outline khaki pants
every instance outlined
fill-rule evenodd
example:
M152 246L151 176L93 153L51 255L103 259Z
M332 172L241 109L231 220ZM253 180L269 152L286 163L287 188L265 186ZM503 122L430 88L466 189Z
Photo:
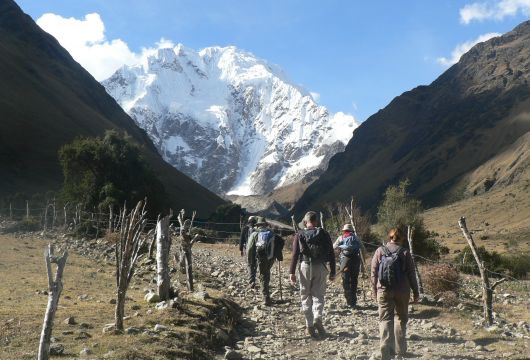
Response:
M382 360L391 359L393 354L404 355L407 349L406 338L406 326L408 319L408 306L410 293L395 292L378 289L377 297L379 309L380 345Z
M322 320L324 304L324 297L326 289L328 273L329 273L325 265L320 262L310 264L306 262L301 262L299 270L300 278L300 291L302 311L305 317L307 327L312 327L315 322L321 322Z

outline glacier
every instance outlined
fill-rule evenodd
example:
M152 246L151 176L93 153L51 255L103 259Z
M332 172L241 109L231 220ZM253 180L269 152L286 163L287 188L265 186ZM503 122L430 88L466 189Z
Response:
M295 183L308 177L317 175L326 169L329 160L336 152L343 151L358 124L352 116L341 112L332 114L323 106L317 104L309 92L291 82L279 67L233 46L223 47L210 47L197 51L178 44L147 51L140 64L132 66L123 66L101 83L107 91L150 137L166 161L198 182L218 194L237 195L264 195L279 187Z

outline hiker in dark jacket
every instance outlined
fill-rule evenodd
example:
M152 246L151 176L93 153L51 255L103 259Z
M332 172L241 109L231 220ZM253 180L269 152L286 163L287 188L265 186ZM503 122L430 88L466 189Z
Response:
M407 351L406 336L406 326L408 319L408 307L411 289L413 293L413 301L417 302L419 298L419 291L412 259L409 251L401 246L404 238L401 230L397 228L393 228L388 232L389 241L387 244L377 249L373 257L371 265L371 276L372 292L374 299L378 304L379 309L380 335L380 347L382 360L390 359L394 355L405 356ZM383 261L383 257L393 253L398 255L398 267L400 272L396 278L396 283L391 287L381 285L381 272L380 266Z
M242 257L247 255L247 246L248 240L250 236L254 229L256 222L256 217L251 215L248 219L247 224L243 228L241 232L239 245L239 249ZM256 277L256 270L257 266L254 253L251 257L247 256L247 260L248 282L250 287L253 288L255 287Z
M329 273L330 282L335 279L336 270L335 258L333 250L333 245L329 234L322 228L318 226L317 213L310 211L305 214L303 222L304 229L296 233L293 240L292 251L292 256L290 268L290 282L294 285L297 279L295 274L297 265L299 264L300 292L302 307L306 323L306 331L309 336L313 338L317 338L317 331L320 336L325 336L325 330L323 326L323 317L324 299L326 288L326 282ZM329 262L330 270L328 270L326 266Z
M259 277L263 298L264 305L268 306L272 305L272 301L270 297L270 290L269 286L270 282L270 272L275 260L283 261L283 257L282 253L284 242L282 238L274 233L270 228L265 218L261 217L257 217L256 222L256 228L249 237L248 244L248 252L249 256L256 256L253 260L257 262L259 270Z
M348 223L343 226L343 234L337 238L333 246L334 249L338 249L340 252L340 271L342 279L342 283L344 291L344 295L348 306L355 307L357 303L357 292L359 269L360 271L361 257L360 251L361 245L359 239L355 236L352 225Z

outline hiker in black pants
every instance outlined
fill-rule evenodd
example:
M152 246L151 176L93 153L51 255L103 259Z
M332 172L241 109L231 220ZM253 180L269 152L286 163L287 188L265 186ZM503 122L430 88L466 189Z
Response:
M357 292L359 269L360 271L361 258L360 249L361 245L359 239L354 235L352 224L345 224L343 227L343 234L336 239L333 248L340 250L340 271L342 278L342 283L344 291L344 295L348 306L354 308L357 303Z
M247 251L248 240L253 231L256 224L256 216L249 216L247 224L243 228L241 232L239 245L239 249L242 256L246 256L247 258L248 282L250 287L254 289L256 282L256 278L257 266L255 254L248 256Z

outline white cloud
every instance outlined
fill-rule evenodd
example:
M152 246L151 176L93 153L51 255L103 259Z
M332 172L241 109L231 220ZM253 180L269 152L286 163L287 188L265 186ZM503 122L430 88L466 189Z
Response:
M448 67L456 63L460 60L460 57L468 51L475 45L481 42L486 41L494 37L500 36L503 34L492 32L494 33L488 33L481 35L477 38L473 40L467 41L463 43L458 44L453 50L449 58L445 57L440 57L435 60L442 66Z
M499 0L495 2L477 2L465 5L464 7L460 9L460 21L465 24L468 24L473 21L496 20L502 20L506 17L516 15L520 12L526 16L530 15L530 0Z
M73 18L64 18L59 15L50 13L46 13L37 20L37 24L45 31L49 33L56 38L59 42L70 54L77 61L99 81L103 80L110 76L116 69L125 64L130 65L140 62L141 55L132 52L124 41L120 39L107 40L105 36L105 26L99 14L95 13L87 14L84 18L80 20Z
M320 99L320 94L316 92L310 92L310 94L314 101L318 103Z

